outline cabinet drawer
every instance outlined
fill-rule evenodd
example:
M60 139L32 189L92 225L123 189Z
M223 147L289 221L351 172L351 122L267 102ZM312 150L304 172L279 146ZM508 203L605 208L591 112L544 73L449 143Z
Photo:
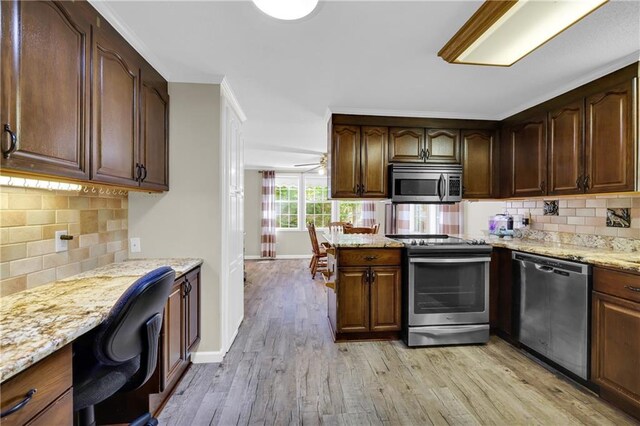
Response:
M358 266L381 265L389 266L396 265L400 265L401 261L401 249L338 249L338 267L349 266Z
M72 390L70 389L64 394L28 423L27 426L46 426L55 425L60 426L64 425L73 426L73 399Z
M640 302L640 275L601 268L594 268L593 275L594 290L603 293L619 297L636 302Z
M1 410L4 411L14 406L24 399L28 392L32 389L37 389L30 401L21 409L2 419L3 426L24 424L53 402L72 386L72 367L71 344L61 349L5 382L0 387L0 392L2 396Z

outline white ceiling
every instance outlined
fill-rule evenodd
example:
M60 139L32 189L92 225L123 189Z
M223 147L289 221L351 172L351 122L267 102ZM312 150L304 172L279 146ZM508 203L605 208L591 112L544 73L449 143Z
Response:
M505 68L448 64L436 55L439 50L480 5L481 1L322 1L311 16L296 22L277 21L262 14L250 1L202 2L178 1L103 1L91 0L94 5L170 82L217 82L226 77L247 117L244 128L247 167L286 169L294 164L316 161L327 148L325 119L328 109L334 112L461 118L500 119L640 59L640 1L611 1L513 66Z

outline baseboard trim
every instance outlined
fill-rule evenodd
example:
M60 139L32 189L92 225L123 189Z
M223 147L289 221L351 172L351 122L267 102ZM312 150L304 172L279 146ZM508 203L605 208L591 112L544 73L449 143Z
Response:
M308 255L304 254L306 255L276 255L276 256L275 260L282 259L309 259L313 256L312 255ZM263 258L259 256L255 255L245 255L244 258L246 260L271 260L268 258Z
M196 364L215 363L220 363L223 361L225 353L222 351L203 351L199 352L191 352L191 359L192 363Z

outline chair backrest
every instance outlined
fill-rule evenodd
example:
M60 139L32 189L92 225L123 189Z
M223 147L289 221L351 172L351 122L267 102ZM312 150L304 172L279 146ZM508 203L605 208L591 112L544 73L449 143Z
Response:
M319 255L320 251L316 232L315 225L311 222L310 221L307 225L308 230L311 242L312 250L315 255Z
M377 228L373 227L345 227L344 229L344 233L347 234L374 234L377 232Z
M94 344L94 354L101 363L108 365L119 365L143 353L148 343L147 338L155 336L147 336L148 321L161 319L172 286L175 280L175 271L171 268L166 266L157 269L145 275L132 284L118 300L101 325L95 337Z
M378 233L380 228L380 224L379 223L375 223L377 224L374 224L372 228L373 228L373 232L371 233L376 234Z
M330 222L328 227L330 232L339 232L343 231L345 227L352 226L350 222Z

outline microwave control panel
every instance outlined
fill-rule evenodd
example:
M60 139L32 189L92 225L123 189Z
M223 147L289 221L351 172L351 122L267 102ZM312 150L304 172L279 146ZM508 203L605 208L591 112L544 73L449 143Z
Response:
M449 179L449 196L461 196L461 182L460 177L456 176L450 176Z

